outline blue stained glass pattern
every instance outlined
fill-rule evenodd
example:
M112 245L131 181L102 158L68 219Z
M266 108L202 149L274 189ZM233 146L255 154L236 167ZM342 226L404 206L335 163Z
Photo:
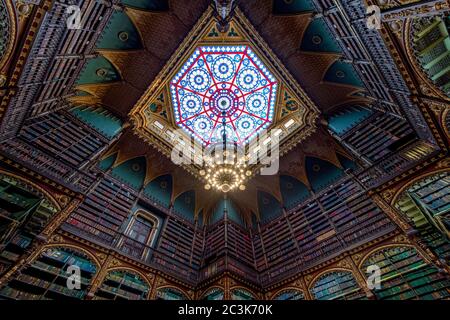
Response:
M210 46L206 47L198 47L187 61L173 78L170 85L176 123L181 128L205 146L221 141L225 133L228 140L243 145L249 142L272 123L277 91L277 82L275 78L251 49L247 46Z

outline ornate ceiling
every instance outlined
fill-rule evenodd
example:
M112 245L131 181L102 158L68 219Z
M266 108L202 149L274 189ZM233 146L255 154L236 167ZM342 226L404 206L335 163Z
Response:
M368 90L368 80L357 66L366 62L347 60L348 52L327 24L323 13L318 13L311 1L238 1L227 30L221 29L211 1L146 1L128 0L121 2L103 27L100 38L93 45L92 54L83 56L83 67L73 69L76 81L65 89L68 93L58 99L58 103L68 103L67 112L103 135L109 146L99 157L99 168L139 191L145 190L154 196L163 184L170 199L163 205L172 206L181 195L192 194L195 216L202 214L206 221L210 218L222 194L204 190L198 175L200 168L196 166L175 166L168 157L174 144L172 131L181 127L187 135L196 137L199 144L213 143L214 131L225 118L227 137L245 145L259 129L281 129L281 158L279 174L272 176L253 176L244 192L231 193L229 197L248 222L252 214L260 217L262 208L274 199L279 205L299 202L302 196L319 190L342 175L346 168L355 167L357 163L325 129L326 124L338 132L346 132L373 114L374 91ZM35 117L56 111L47 108L45 103L37 103L29 113ZM385 93L383 104L396 105ZM59 74L54 71L53 76L58 79Z
M307 176L305 159L309 156L310 162L324 161L322 167L317 163L310 166L316 169L328 167L337 174L329 176L335 179L344 168L337 153L349 159L349 155L337 145L325 130L319 129L315 134L320 107L316 105L288 70L240 9L236 8L228 29L221 32L212 8L208 7L187 36L168 60L129 113L132 124L115 144L101 159L107 159L115 154L111 168L117 168L143 156L146 175L142 184L146 185L155 179L167 175L172 175L172 203L180 195L191 190L195 190L195 215L202 213L207 217L212 214L217 204L223 197L221 193L204 189L198 174L199 167L185 164L184 169L173 164L168 158L175 143L173 131L181 126L187 134L196 136L198 144L208 145L211 141L214 125L223 121L224 114L213 110L221 106L213 105L225 99L225 103L236 103L236 109L225 115L229 137L239 143L245 143L255 132L264 127L281 129L281 154L287 154L281 161L280 173L273 176L257 176L249 182L245 191L232 193L228 195L247 221L253 213L259 215L259 207L264 206L262 199L258 194L264 191L266 200L272 197L282 204L280 176L291 176L305 186L307 190L312 188ZM81 105L94 102L118 113L116 107L123 103L123 99L112 99L107 96L110 91L121 91L120 87L134 79L132 73L138 69L133 66L147 50L138 49L121 51L102 48L98 51L106 60L97 61L92 70L104 69L103 76L109 80L94 84L95 77L85 84L83 79L88 77L90 66L86 67L78 82L79 94L71 98L72 103ZM320 79L329 78L328 88L336 86L332 93L345 92L344 88L351 88L351 94L362 90L357 88L361 83L351 66L341 63L328 70L338 58L337 54L327 64L310 70L307 62L300 66L306 70L301 77ZM336 46L324 25L311 25L310 14L301 14L296 17L304 32L309 28L315 29L303 45L308 51L308 46L320 45L316 32L322 33L323 50L336 50ZM305 51L304 56L314 58L331 57L329 52L311 54ZM139 20L133 21L138 29L145 23L145 15L139 12ZM365 102L364 98L354 96L343 99L342 103L350 101ZM200 110L191 115L186 110L189 103ZM221 63L232 60L222 71L218 69ZM146 43L145 33L139 32L143 39L135 43ZM132 21L137 15L126 9ZM139 80L142 84L144 76L141 72ZM232 91L225 95L219 90ZM267 41L278 41L269 36ZM235 69L229 75L227 68ZM236 51L235 55L230 58L230 52ZM248 119L249 129L244 128ZM226 86L220 88L219 81ZM106 35L100 43L105 43ZM184 95L180 98L180 88ZM131 54L133 59L125 58Z
M279 173L273 176L256 176L248 182L246 190L229 194L237 209L248 223L252 213L259 216L265 201L271 198L280 203L286 200L282 198L280 177L293 177L300 189L311 190L327 181L309 181L307 167L328 172L328 179L332 181L343 173L343 163L352 158L322 129L317 130L319 114L344 104L365 105L370 101L361 94L366 89L351 65L340 60L340 49L322 19L312 19L313 6L306 4L294 8L295 14L291 16L273 15L271 10L293 10L289 6L273 4L269 1L253 2L239 2L227 30L221 32L213 9L209 5L180 43L174 38L172 43L155 48L157 30L173 31L177 24L169 26L164 18L165 12L152 13L127 6L122 14L113 17L98 46L99 57L89 61L77 82L78 95L69 98L74 105L101 105L131 124L113 147L102 156L104 160L114 156L109 170L136 162L145 167L145 179L137 185L146 186L159 177L171 175L171 202L190 190L194 191L195 215L202 213L207 221L223 197L221 193L204 189L198 173L201 167L193 165L175 166L169 158L175 142L173 131L181 126L188 135L196 137L199 144L210 144L216 123L223 122L224 115L214 109L224 95L217 89L234 91L224 99L227 104L236 101L236 109L225 115L228 136L237 142L244 143L262 128L277 129L282 131L280 149L282 156ZM229 63L226 68L234 68L234 74L227 74L228 69L221 72L214 62L224 62L232 50L237 50L236 62ZM126 41L111 38L110 34L121 34L123 28L127 32ZM184 107L193 103L193 108L202 108L191 116ZM173 2L173 14L178 14L183 9ZM221 48L221 54L206 55L204 51L216 52L214 48ZM224 88L216 88L218 80L226 83ZM184 89L183 101L175 87ZM259 78L254 84L248 76ZM244 75L239 71L256 70ZM245 56L249 56L248 65L244 65ZM246 117L237 111L247 111ZM161 69L156 76L157 64ZM174 48L169 58L169 48ZM265 107L258 110L258 103ZM132 108L132 100L138 101ZM139 100L138 94L145 89ZM266 196L258 196L262 191Z

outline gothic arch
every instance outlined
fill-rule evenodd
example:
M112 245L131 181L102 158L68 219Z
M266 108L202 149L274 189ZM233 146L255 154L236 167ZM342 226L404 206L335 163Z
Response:
M178 287L177 287L170 285L163 285L165 286L161 286L156 289L156 292L161 291L163 289L172 289L176 291L179 291L183 296L184 300L191 300L191 298L189 294L184 290Z
M415 249L419 254L422 258L428 262L427 258L422 255L413 245L405 243L397 243L393 244L388 244L379 246L375 248L374 248L364 255L360 262L359 261L358 268L363 272L365 272L362 267L366 260L376 253L382 250L390 248L399 247L407 247Z
M400 187L395 193L392 198L391 202L391 206L395 206L395 205L399 199L402 194L413 185L427 178L440 173L444 173L445 172L450 173L450 168L446 167L447 168L438 169L431 172L426 173L412 179Z
M80 246L67 243L54 243L47 245L43 246L41 250L36 252L37 253L30 262L32 262L36 260L45 250L52 249L54 248L63 250L66 249L70 249L75 251L86 255L96 266L98 270L100 269L101 265L101 263L95 255L87 249Z
M330 276L334 273L339 273L343 275L349 275L351 276L350 280L353 281L354 289L347 292L343 290L338 290L341 291L341 296L345 297L345 295L349 294L357 294L357 296L352 298L360 298L365 297L363 290L357 279L352 269L346 268L342 268L332 268L325 270L314 277L311 281L308 287L308 290L313 300L320 300L321 296L316 295L321 291L315 292L313 290L321 279L322 278L326 278L329 274ZM341 283L337 283L337 286L340 286ZM350 288L349 286L344 289ZM336 296L332 297L333 300ZM329 300L328 298L324 300Z
M291 287L285 287L281 289L280 289L273 294L271 295L270 300L275 300L276 297L283 293L287 291L295 291L299 293L303 296L303 299L306 299L306 296L304 290L297 287L289 286Z
M199 296L199 298L200 300L205 298L208 294L210 292L215 289L220 290L223 294L224 296L225 292L225 291L223 287L215 285L215 286L210 287L204 290Z
M230 297L233 290L239 290L239 289L247 292L251 294L254 300L258 300L259 298L259 296L252 290L246 287L240 286L234 286L230 288Z
M3 175L11 177L16 180L20 181L31 189L30 192L34 192L38 194L37 195L41 196L51 203L59 212L62 209L60 205L56 199L47 191L43 188L35 183L25 178L10 172L3 170L0 169L0 176Z

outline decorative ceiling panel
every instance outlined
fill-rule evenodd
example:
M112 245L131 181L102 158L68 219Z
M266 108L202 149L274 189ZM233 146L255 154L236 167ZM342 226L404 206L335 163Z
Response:
M314 132L319 110L259 35L240 10L237 7L225 32L219 26L213 10L209 7L190 33L172 56L163 69L136 104L130 113L136 134L169 156L173 148L179 141L179 133L174 134L175 130L182 128L186 139L194 137L198 147L204 147L219 140L225 131L228 139L245 146L263 129L277 129L280 133L280 155L285 153ZM193 154L197 149L191 148Z

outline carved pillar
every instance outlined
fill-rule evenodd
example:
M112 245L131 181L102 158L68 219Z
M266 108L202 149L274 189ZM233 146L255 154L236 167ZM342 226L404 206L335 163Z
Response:
M367 282L367 275L362 272L357 266L355 262L351 256L348 256L347 259L350 263L355 277L360 285L363 289L366 295L369 299L374 300L376 299L376 297L373 293L368 287Z
M153 289L155 285L156 277L156 275L152 273L148 273L147 275L146 273L146 280L147 280L149 285L149 289L150 289L146 297L146 300L150 300Z
M227 276L226 278L225 276L223 285L224 287L224 300L229 300L231 299L230 284L230 280Z
M41 252L43 247L45 243L41 241L34 241L30 247L26 249L25 253L21 257L16 263L16 264L9 269L4 275L0 277L0 287L6 284L11 277L21 270L27 265L29 264L37 258Z
M313 299L308 289L308 287L305 280L304 276L301 276L300 279L302 283L302 287L304 288L304 293L306 301L307 300L313 300Z
M100 269L96 274L90 286L88 287L87 292L86 299L91 299L94 297L95 293L105 277L107 272L107 270L113 258L111 255L109 255L105 257L105 255L103 255L104 260L101 264Z
M385 214L388 215L391 220L406 234L410 232L412 228L403 215L398 212L385 201L382 197L377 194L374 194L370 196L372 199L379 208L382 209Z
M50 223L44 229L39 236L40 238L45 239L46 239L51 236L56 229L66 220L72 212L74 210L75 210L82 201L81 197L77 197L77 198L72 199L72 201L64 207L61 211L57 213ZM68 198L64 196L59 199L66 199ZM69 201L67 200L62 200L65 201Z
M157 280L159 276L156 273L153 278L152 286L149 295L149 300L154 300L156 299L157 287Z

